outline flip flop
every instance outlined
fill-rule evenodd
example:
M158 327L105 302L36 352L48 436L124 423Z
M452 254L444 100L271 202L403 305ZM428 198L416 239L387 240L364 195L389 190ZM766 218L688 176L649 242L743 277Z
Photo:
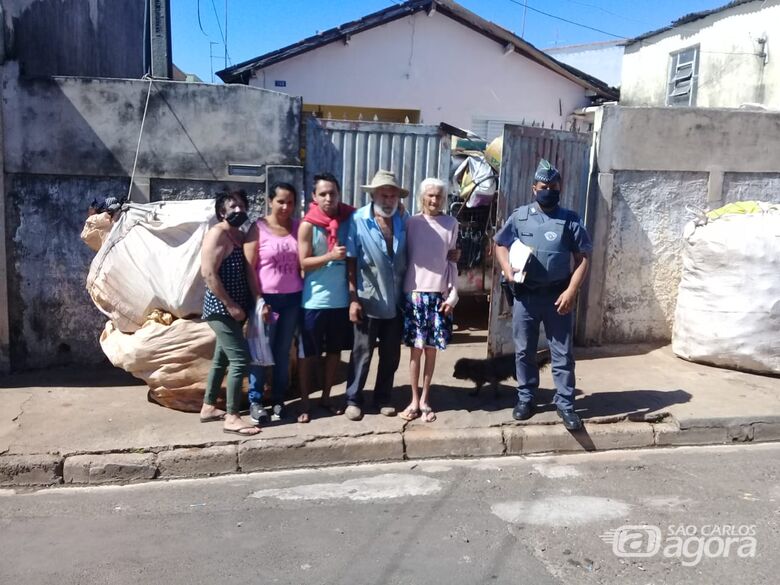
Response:
M420 417L421 413L420 409L415 409L407 408L398 415L402 420L411 421L416 419Z
M424 422L429 423L436 421L436 415L434 411L429 407L421 408L422 417Z
M223 428L223 432L229 434L235 434L241 436L253 436L260 433L258 432L243 432L249 430L257 430L257 427L253 426L245 426L237 429L231 429Z
M225 416L225 413L222 413L222 414L206 416L207 417L200 417L200 422L203 423L215 422L216 421L224 420Z
M324 403L319 405L322 409L326 410L329 414L334 415L340 415L344 414L344 410L328 402L329 403Z

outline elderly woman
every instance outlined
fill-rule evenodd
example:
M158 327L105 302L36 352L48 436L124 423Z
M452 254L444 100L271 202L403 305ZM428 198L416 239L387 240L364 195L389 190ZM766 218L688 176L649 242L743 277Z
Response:
M427 178L420 184L419 197L421 213L410 218L407 223L407 269L403 288L405 296L403 341L411 348L410 369L412 400L400 416L409 421L421 416L425 422L433 422L436 418L429 399L431 381L435 367L437 350L444 350L451 339L452 331L452 312L457 299L455 284L457 266L449 259L456 255L450 251L455 249L458 236L458 224L456 219L442 213L446 198L446 184L439 179ZM423 352L425 357L422 387L420 392L420 371Z
M244 234L240 228L248 221L246 194L242 191L220 193L215 200L215 211L218 223L209 230L204 239L201 256L201 271L207 286L203 308L203 318L216 333L216 345L200 417L201 422L224 420L223 432L246 436L256 435L260 430L244 423L239 415L241 393L244 379L247 374L250 361L248 346L243 334L243 324L252 305L252 301L243 250ZM227 370L228 375L227 390L227 412L216 409L217 396Z
M300 321L303 282L298 251L298 229L300 222L294 216L297 203L296 187L288 183L278 183L272 187L268 195L269 212L267 216L258 220L248 232L244 250L250 269L248 274L250 287L256 298L265 300L264 316L269 323L269 339L274 362L272 378L272 421L278 421L284 417L283 406L289 383L290 348ZM265 368L251 365L249 379L250 418L257 425L268 416L262 405L262 394L265 376Z

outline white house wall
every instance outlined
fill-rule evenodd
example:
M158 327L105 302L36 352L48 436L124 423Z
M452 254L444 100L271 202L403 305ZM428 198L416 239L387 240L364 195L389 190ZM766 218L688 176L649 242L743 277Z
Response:
M771 109L780 109L780 0L768 0L764 3L757 1L733 8L681 26L626 47L623 62L621 94L621 104L629 106L646 105L665 106L669 70L670 53L698 44L700 49L697 107L736 107L748 103L759 103ZM757 41L760 37L767 37L768 58L765 65L762 57L756 56L762 50Z
M516 53L505 55L503 46L441 14L418 13L353 36L348 44L336 42L257 71L249 84L275 90L275 80L285 80L287 93L302 96L305 103L421 110L421 123L432 124L443 122L469 128L473 117L513 121L532 120L560 125L573 110L587 104L584 88Z

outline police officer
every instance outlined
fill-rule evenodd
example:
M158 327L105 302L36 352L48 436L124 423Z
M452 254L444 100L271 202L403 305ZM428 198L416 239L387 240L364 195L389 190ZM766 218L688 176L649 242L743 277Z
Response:
M556 387L554 400L558 413L568 431L582 429L582 422L574 410L575 378L572 342L573 328L572 312L577 294L588 270L588 255L592 250L591 241L577 214L559 206L561 177L559 171L542 158L535 173L533 186L534 202L518 207L495 236L497 259L514 296L512 325L515 348L518 389L518 401L513 411L513 419L526 421L535 411L534 395L539 383L539 371L536 360L540 323L544 324L551 354L553 379ZM532 249L532 253L524 269L526 277L520 282L509 262L509 247L518 240Z

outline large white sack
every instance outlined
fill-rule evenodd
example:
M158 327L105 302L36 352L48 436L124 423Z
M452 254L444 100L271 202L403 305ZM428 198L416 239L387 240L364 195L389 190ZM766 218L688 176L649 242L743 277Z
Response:
M120 332L109 320L100 338L101 348L114 366L121 368L147 383L150 389L150 398L163 405L180 410L195 411L200 408L214 350L216 339L212 329L205 321L178 319L169 325L149 320L133 334Z
M764 373L780 374L780 213L768 212L744 215L727 215L701 226L688 225L683 246L683 268L676 306L672 343L673 352L684 359L725 367Z
M203 237L216 220L212 200L194 200L145 204L129 204L113 227L108 237L93 260L87 280L87 289L96 306L108 317L120 331L133 332L143 325L146 316L154 309L160 309L181 318L201 314L205 286L200 271L200 256Z

